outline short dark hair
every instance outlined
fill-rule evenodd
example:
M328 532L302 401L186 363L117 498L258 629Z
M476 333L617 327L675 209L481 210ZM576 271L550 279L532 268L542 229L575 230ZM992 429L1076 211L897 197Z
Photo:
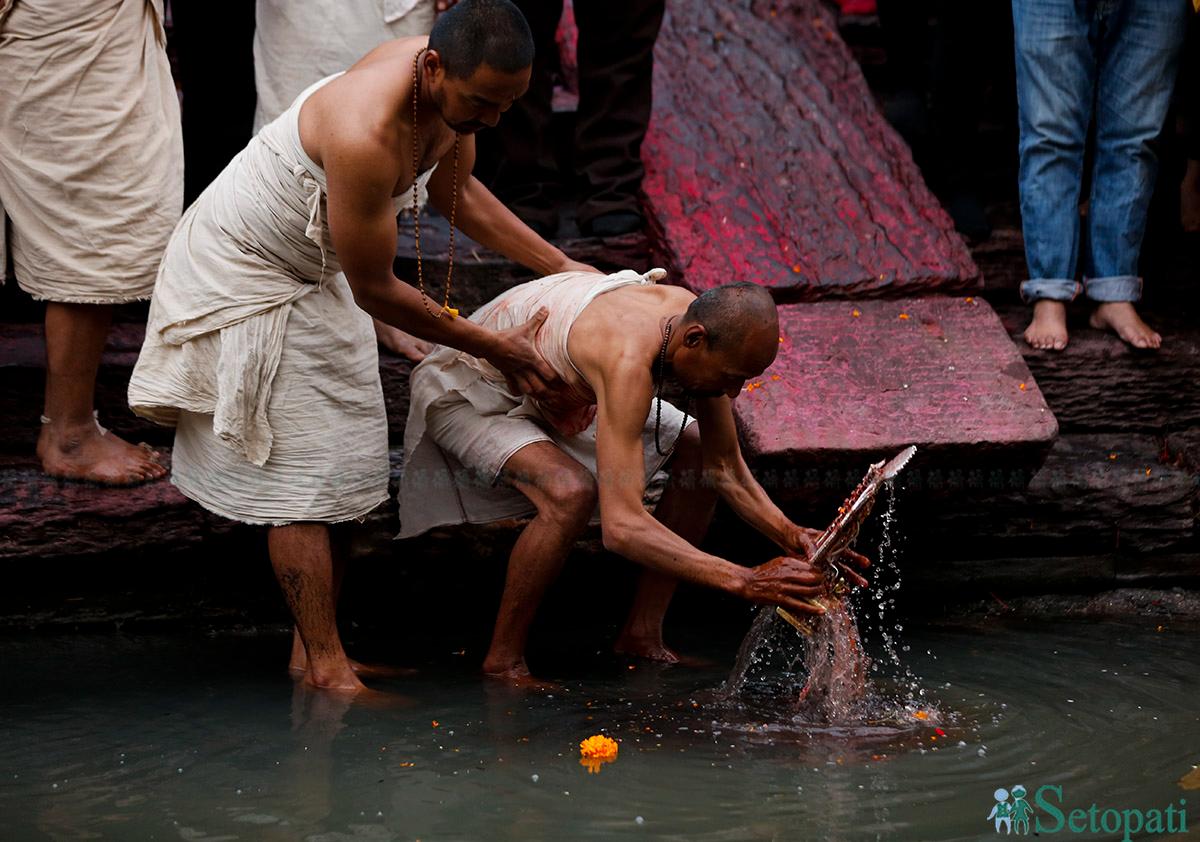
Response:
M534 43L529 25L520 10L509 0L462 0L438 17L429 36L428 47L438 53L446 75L455 78L465 78L474 74L478 67L485 64L504 73L515 73L531 66L534 55Z
M732 343L737 344L743 342L750 333L766 321L777 322L778 316L775 303L769 289L750 282L739 282L707 290L692 301L685 313L685 323L702 325L705 329L709 348Z

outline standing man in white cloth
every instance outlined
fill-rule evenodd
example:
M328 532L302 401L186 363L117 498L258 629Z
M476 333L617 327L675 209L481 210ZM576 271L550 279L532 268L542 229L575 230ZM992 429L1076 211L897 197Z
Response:
M583 268L522 224L470 175L474 159L473 132L494 124L528 84L533 45L523 16L508 0L464 0L440 18L429 37L394 40L374 50L346 72L314 84L281 116L263 129L186 212L167 248L155 289L147 335L130 387L130 404L139 414L177 427L172 480L183 493L215 513L241 522L268 525L270 558L297 625L291 666L315 686L350 691L363 689L335 628L335 608L344 560L332 548L331 525L360 518L386 499L389 473L386 421L371 317L487 359L524 391L552 398L558 380L531 344L545 311L507 331L491 331L461 317L393 275L398 208L410 206L423 186L434 205L472 238L541 273Z
M435 20L435 0L257 0L255 11L254 58L257 104L253 126L256 132L282 114L301 92L319 80L346 69L377 46L398 38L428 35ZM378 341L390 351L418 363L428 351L430 344L379 320L374 321Z
M134 484L166 475L151 451L125 442L102 427L94 411L95 379L115 304L149 298L163 250L182 209L183 165L179 107L165 50L162 0L0 0L0 281L4 281L6 239L18 285L37 300L46 301L45 329L47 364L45 399L37 453L49 476L119 485Z

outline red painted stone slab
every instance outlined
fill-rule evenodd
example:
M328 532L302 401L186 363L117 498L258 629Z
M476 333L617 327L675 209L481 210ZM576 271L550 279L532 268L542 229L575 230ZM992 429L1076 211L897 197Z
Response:
M747 452L754 457L798 457L806 462L850 454L890 453L914 443L926 454L951 452L969 459L980 452L1029 446L1044 451L1057 434L1057 424L1022 358L990 305L978 298L940 297L800 304L780 306L782 340L778 359L762 378L749 384L734 404Z
M754 0L672 0L656 47L653 118L642 153L647 169L644 190L660 258L671 267L680 283L697 292L732 281L749 280L777 289L781 302L850 296L891 296L974 290L980 286L979 271L943 209L925 185L907 147L879 113L857 64L837 33L832 14L821 0L797 0L776 6Z

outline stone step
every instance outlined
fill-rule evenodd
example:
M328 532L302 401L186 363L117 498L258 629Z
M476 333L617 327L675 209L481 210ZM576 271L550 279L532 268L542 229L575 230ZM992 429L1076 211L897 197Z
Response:
M255 530L211 514L179 493L167 479L133 488L109 488L91 484L59 481L44 476L33 458L0 457L0 561L48 562L56 559L96 557L129 558L159 555L165 558L174 553L204 547L206 551L219 552L233 539L245 539ZM375 554L386 551L399 527L394 498L368 516L363 533ZM390 453L395 477L402 461L402 450L395 449ZM163 449L169 463L170 449Z
M1001 319L1065 431L1137 431L1161 433L1200 426L1200 329L1188 313L1154 310L1147 316L1164 337L1163 347L1153 352L1134 350L1110 332L1092 329L1083 321L1089 308L1073 307L1070 343L1062 352L1033 350L1021 337L1030 317L1028 306L1013 304L996 307Z
M1057 439L1044 464L1026 487L986 483L983 490L957 506L918 507L923 527L913 538L914 557L924 566L970 559L997 559L1071 557L1095 559L1120 558L1143 565L1148 558L1191 557L1190 568L1194 574L1200 561L1200 546L1197 539L1197 465L1185 461L1197 453L1182 454L1188 442L1178 441L1174 454L1157 436L1127 433L1067 433ZM1191 431L1191 445L1200 440L1199 431ZM1126 565L1123 576L1137 572Z
M790 497L799 500L817 497L830 485L845 487L844 477L831 484L827 468L847 469L853 486L868 460L889 456L910 444L917 444L920 458L911 471L952 468L964 471L994 466L1031 472L1040 465L1057 432L1057 424L1028 368L991 307L980 298L934 296L894 300L840 301L781 306L781 347L776 362L760 379L749 384L734 404L746 453Z
M670 4L655 51L653 118L642 150L647 172L644 187L654 246L680 283L697 292L735 280L751 280L774 289L782 302L851 296L893 296L977 290L979 271L945 211L926 186L904 143L879 112L857 64L838 34L835 16L821 0L776 4L752 0L683 0Z

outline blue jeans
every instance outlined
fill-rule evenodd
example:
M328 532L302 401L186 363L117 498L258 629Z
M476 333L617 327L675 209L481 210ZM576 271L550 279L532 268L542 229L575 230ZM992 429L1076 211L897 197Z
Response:
M1019 116L1019 192L1029 279L1021 285L1022 298L1070 301L1081 291L1075 277L1081 268L1086 296L1096 301L1137 301L1142 289L1137 267L1157 164L1151 145L1162 129L1172 93L1190 4L1187 0L1012 0ZM1094 114L1095 144L1085 246L1080 255L1080 217L1078 211L1088 130Z

